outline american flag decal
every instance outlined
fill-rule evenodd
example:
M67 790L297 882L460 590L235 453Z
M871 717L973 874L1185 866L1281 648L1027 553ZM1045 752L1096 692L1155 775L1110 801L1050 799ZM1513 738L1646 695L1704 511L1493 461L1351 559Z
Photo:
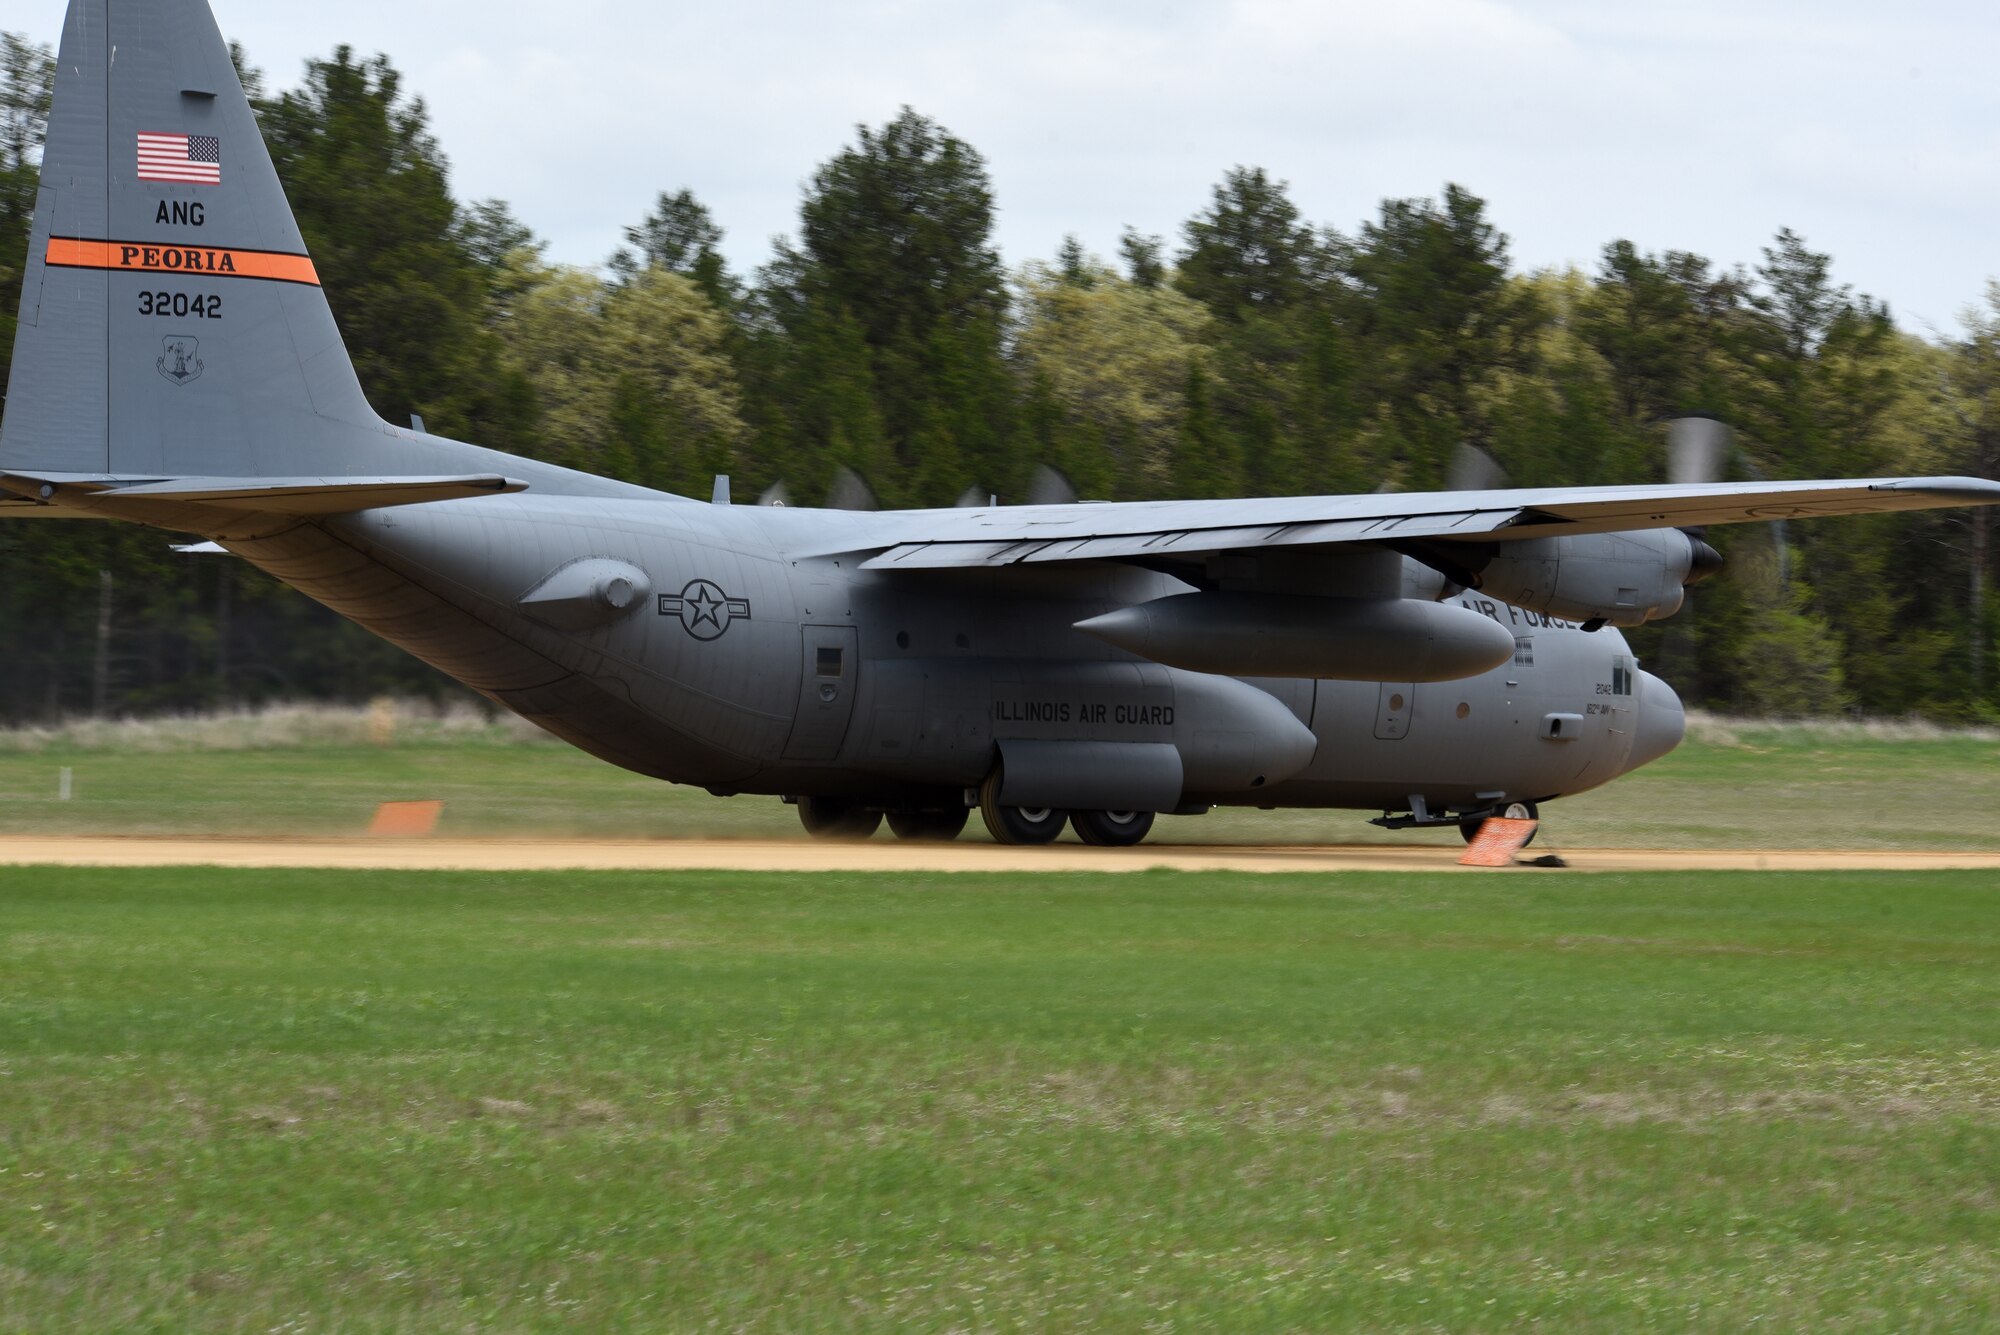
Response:
M220 184L219 139L214 136L138 132L136 141L137 175L139 180L202 184Z

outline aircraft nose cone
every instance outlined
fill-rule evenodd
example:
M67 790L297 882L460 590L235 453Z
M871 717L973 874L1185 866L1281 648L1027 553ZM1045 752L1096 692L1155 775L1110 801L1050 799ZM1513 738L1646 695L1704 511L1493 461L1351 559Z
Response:
M1684 587L1701 582L1716 573L1724 565L1724 559L1718 551L1704 540L1690 535L1689 540L1691 552L1690 568L1683 581Z
M1640 683L1637 700L1637 721L1634 739L1626 763L1628 772L1667 754L1678 746L1685 734L1685 712L1679 696L1665 681L1650 673L1641 671L1638 675Z

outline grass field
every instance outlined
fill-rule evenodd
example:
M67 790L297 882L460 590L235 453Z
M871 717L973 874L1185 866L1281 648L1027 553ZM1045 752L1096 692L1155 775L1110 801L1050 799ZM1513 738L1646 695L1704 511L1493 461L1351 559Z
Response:
M520 875L0 869L0 1329L153 1330L953 1329L1414 1330L1972 1330L2000 1325L2000 895L1991 875L1338 876L870 877Z
M627 837L799 837L794 811L767 797L720 798L621 772L512 721L488 723L467 712L439 719L406 713L383 745L372 742L365 712L298 709L260 716L124 725L83 724L53 731L0 732L0 833L337 834L362 832L377 802L389 799L445 799L443 834ZM1726 724L1700 719L1681 750L1609 786L1547 807L1542 841L1553 847L1860 848L2000 849L2000 733L1894 726ZM1222 811L1159 822L1154 841L1233 843L1455 842L1454 832L1389 834L1366 824L1367 813ZM59 771L72 770L73 801L58 801ZM976 819L965 837L985 838Z

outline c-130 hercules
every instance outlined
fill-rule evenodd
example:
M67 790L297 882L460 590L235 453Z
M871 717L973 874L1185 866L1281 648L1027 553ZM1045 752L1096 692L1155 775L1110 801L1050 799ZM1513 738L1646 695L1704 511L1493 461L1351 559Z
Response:
M367 405L216 24L203 0L76 0L66 16L0 447L0 515L117 518L202 535L585 751L640 773L712 791L788 796L813 834L860 837L887 821L904 838L953 838L975 804L999 841L1045 843L1069 824L1089 844L1136 843L1160 814L1231 805L1375 809L1393 826L1475 822L1599 785L1672 750L1684 731L1681 703L1665 682L1639 668L1617 628L1672 614L1719 558L1688 526L2000 502L2000 483L1961 478L1682 485L869 512L704 503L388 425Z

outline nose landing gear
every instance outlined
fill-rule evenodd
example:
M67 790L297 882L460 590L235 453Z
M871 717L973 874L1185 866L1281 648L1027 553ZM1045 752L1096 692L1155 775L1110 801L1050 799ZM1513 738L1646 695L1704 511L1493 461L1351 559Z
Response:
M1492 817L1539 820L1538 803L1531 800L1504 801L1477 808L1432 810L1420 795L1411 795L1408 814L1388 812L1369 823L1391 830L1440 828L1455 825L1468 844L1476 837L1483 822Z

